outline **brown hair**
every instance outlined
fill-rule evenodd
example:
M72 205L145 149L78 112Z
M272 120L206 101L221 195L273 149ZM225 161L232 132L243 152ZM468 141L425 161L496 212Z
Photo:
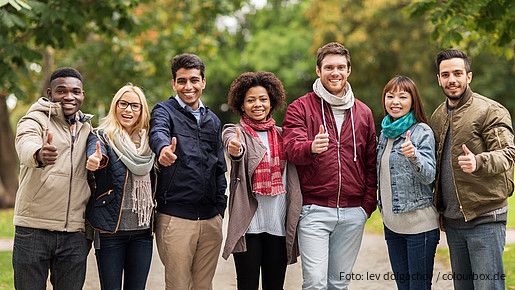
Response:
M412 105L411 110L413 110L415 118L418 122L427 123L427 119L424 111L422 102L416 84L409 78L405 76L400 75L392 78L385 86L383 90L382 96L382 100L383 112L385 116L387 115L385 103L385 97L388 92L404 91L410 94L412 98Z
M351 61L350 54L347 48L346 48L341 44L337 42L330 42L321 47L317 50L317 67L321 69L323 59L328 55L334 54L335 55L340 55L344 56L347 60L347 64L348 70L351 66Z
M231 84L228 95L228 104L233 112L243 115L242 107L246 93L250 88L260 86L264 87L269 95L271 107L270 114L276 109L282 107L285 102L285 91L281 81L271 72L245 72L236 78Z

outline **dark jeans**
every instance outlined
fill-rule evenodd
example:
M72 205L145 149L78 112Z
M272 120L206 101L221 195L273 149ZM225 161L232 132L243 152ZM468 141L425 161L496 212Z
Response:
M237 285L239 290L257 290L259 286L259 281L260 269L262 273L262 290L283 290L287 262L285 236L276 236L266 233L259 234L245 234L247 251L233 254L237 276Z
M84 233L76 232L61 232L16 226L15 233L13 254L14 282L15 288L19 290L30 289L46 289L48 274L50 269L50 280L54 289L59 290L82 289L85 280L87 255L89 251L89 244L86 239Z
M149 230L145 231L126 232L114 235L100 235L100 249L96 249L95 252L101 286L103 290L110 290L121 289L122 283L122 273L124 278L124 289L145 289L147 279L151 262L153 246L152 237Z
M427 289L431 289L431 282L433 273L434 259L437 245L439 241L440 235L439 229L437 229L417 234L399 234L389 230L385 225L384 230L385 237L387 244L391 267L394 273L397 286L399 290L412 289L420 290Z

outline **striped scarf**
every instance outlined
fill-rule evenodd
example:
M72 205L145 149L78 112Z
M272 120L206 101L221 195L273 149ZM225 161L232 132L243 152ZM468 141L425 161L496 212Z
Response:
M244 113L239 122L244 129L244 130L260 142L262 142L255 131L267 131L268 135L268 140L271 156L269 157L267 151L256 168L252 177L252 190L255 194L273 196L285 193L286 192L282 181L282 174L284 170L286 162L283 147L282 136L279 135L277 130L275 127L275 120L271 118L264 122L259 123L251 119Z

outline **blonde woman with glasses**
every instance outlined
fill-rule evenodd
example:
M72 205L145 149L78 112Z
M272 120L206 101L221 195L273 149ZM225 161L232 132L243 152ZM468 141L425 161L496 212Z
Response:
M127 84L117 91L112 101L108 115L102 120L98 128L89 136L87 151L87 169L94 173L95 185L86 213L86 219L95 230L95 251L99 275L102 289L121 289L122 275L124 278L124 289L145 289L146 282L151 262L152 252L152 225L153 200L151 184L151 176L153 172L154 156L148 144L149 111L145 95L140 88L131 84Z

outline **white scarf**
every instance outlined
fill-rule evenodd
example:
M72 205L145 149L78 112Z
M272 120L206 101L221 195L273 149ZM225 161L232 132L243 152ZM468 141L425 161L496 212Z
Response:
M336 96L332 94L324 87L319 78L317 78L313 84L313 90L315 94L328 103L336 110L347 110L351 108L354 104L355 99L353 93L350 83L346 82L347 90L344 96L340 97Z

